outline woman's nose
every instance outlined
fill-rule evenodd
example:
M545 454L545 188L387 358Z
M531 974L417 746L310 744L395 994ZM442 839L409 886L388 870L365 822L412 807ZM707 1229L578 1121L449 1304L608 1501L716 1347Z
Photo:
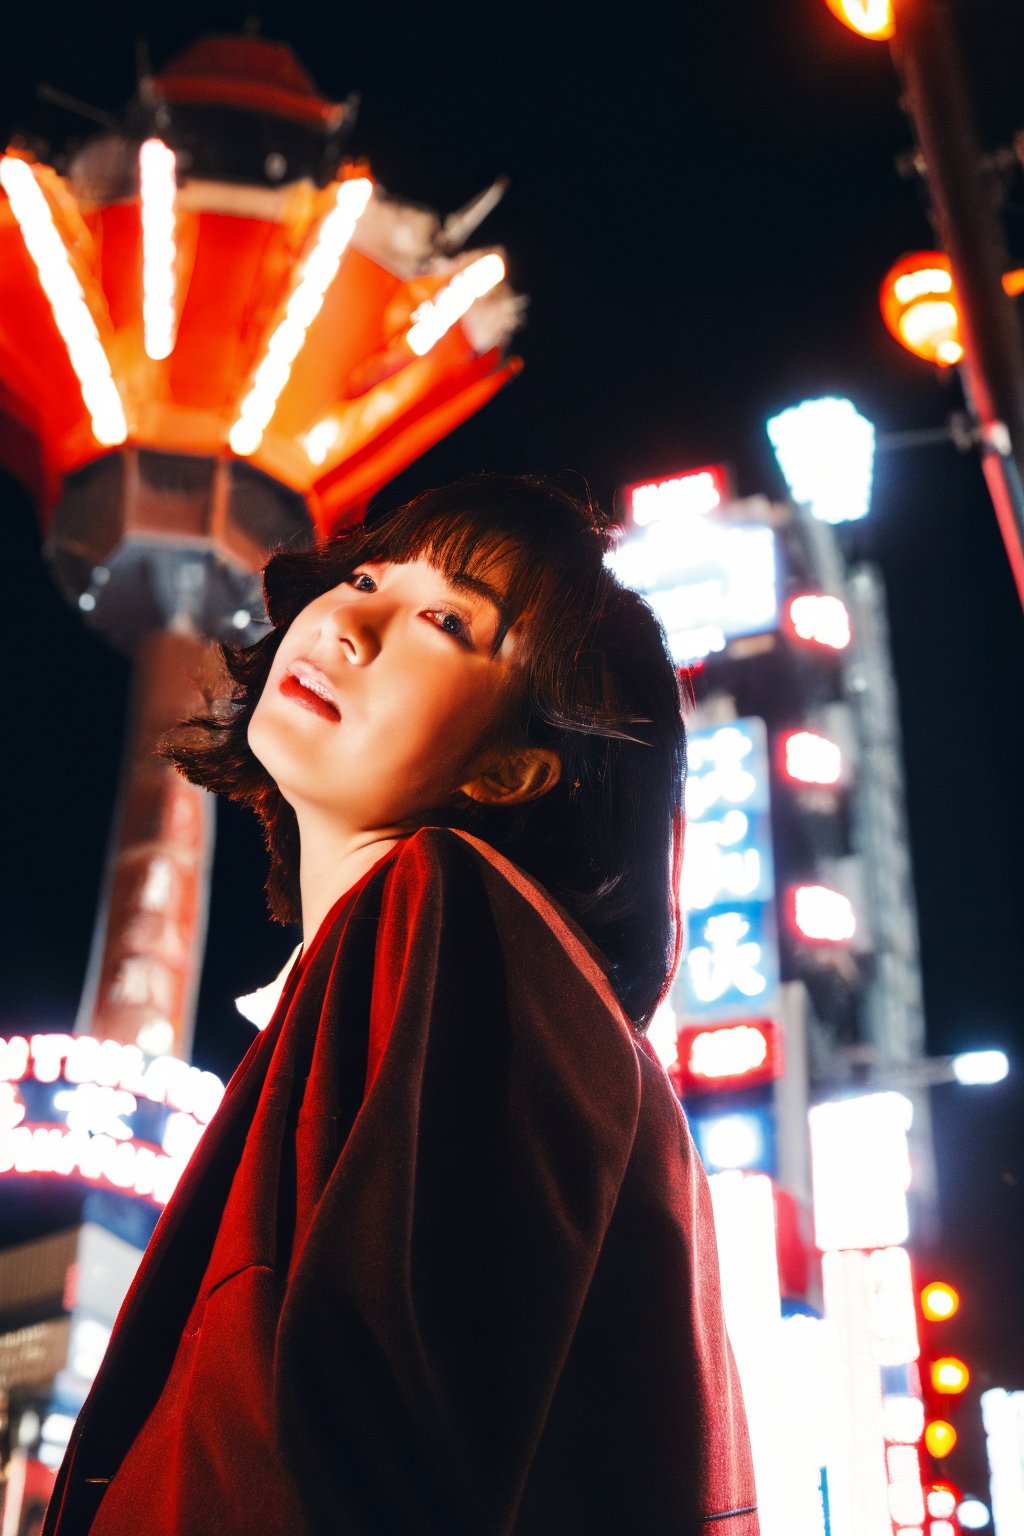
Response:
M372 661L380 651L383 637L384 614L364 597L356 602L346 599L336 604L328 614L327 623L342 651L345 660L354 665L365 665Z

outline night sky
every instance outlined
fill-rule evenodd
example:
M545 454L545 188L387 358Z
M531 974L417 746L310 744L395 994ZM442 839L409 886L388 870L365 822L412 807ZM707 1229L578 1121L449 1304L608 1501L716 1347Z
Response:
M531 296L527 327L516 340L525 375L384 493L389 502L472 469L579 471L606 504L622 484L717 460L731 464L741 494L783 492L763 426L769 414L810 394L845 393L886 433L940 426L961 403L958 381L910 358L888 338L877 307L878 282L898 255L934 244L919 185L899 177L893 163L911 144L888 51L840 28L820 0L736 0L618 8L602 23L584 6L316 6L297 2L262 7L263 34L290 43L328 97L363 92L353 146L389 190L448 212L505 172L512 186L476 240L506 246L512 284ZM1024 1334L1017 1324L1024 1288L1024 1006L1021 999L1024 710L1024 624L977 462L944 445L881 454L870 521L843 531L848 552L878 562L887 585L902 721L930 1050L994 1044L1017 1056L1010 1081L993 1089L938 1088L934 1096L948 1270L966 1292L956 1345L975 1366L977 1383L1024 1387ZM0 1033L71 1027L84 970L119 765L128 668L63 605L41 561L34 511L18 486L1 484L6 557L0 564L6 710ZM4 129L29 128L58 147L89 125L35 99L42 80L115 113L134 91L136 37L145 30L154 69L203 32L241 30L244 9L186 0L168 8L21 7L0 59ZM295 940L265 918L260 840L244 813L223 805L195 1059L227 1077L251 1037L230 999L271 976ZM1024 122L1024 10L1017 0L971 0L956 9L986 149L1008 143ZM1008 186L1012 254L1024 266L1024 175Z

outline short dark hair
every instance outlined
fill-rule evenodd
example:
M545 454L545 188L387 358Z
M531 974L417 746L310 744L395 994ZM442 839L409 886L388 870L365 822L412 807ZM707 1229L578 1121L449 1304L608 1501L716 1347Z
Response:
M520 680L502 738L552 748L562 760L561 780L537 800L507 808L480 804L461 793L424 822L448 825L478 835L540 882L604 954L614 990L636 1029L644 1029L671 981L681 949L678 885L682 847L685 737L679 681L660 624L644 600L618 582L603 560L614 539L608 520L589 499L545 477L479 474L425 493L384 516L350 527L314 549L274 553L263 572L271 631L249 648L221 647L233 688L230 696L179 727L164 744L164 754L193 782L251 806L262 823L270 857L267 891L271 913L281 922L299 916L299 848L296 815L247 744L247 729L282 636L299 611L366 562L405 562L424 555L446 575L471 574L500 586L508 616L494 648L511 625L518 625L517 671Z

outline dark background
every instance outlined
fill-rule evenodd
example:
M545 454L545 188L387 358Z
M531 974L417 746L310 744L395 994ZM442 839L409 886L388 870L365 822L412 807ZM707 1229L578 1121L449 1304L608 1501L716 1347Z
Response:
M890 340L878 314L877 285L899 254L934 244L919 185L899 178L893 160L911 144L887 47L855 39L817 0L737 0L619 8L604 22L583 6L317 6L264 4L263 34L290 42L326 96L364 93L353 145L389 190L448 212L504 171L512 187L480 238L507 246L512 284L531 295L528 326L517 339L526 374L388 489L391 500L472 469L579 470L606 503L620 485L710 461L729 461L742 494L783 490L763 428L769 414L810 394L847 393L884 433L939 425L962 403L957 380L913 359ZM886 581L901 707L930 1050L1001 1045L1015 1060L1009 1081L995 1088L937 1088L933 1100L945 1221L943 1261L966 1297L951 1343L975 1366L975 1384L1024 1387L1022 1184L1024 1180L1024 1012L1020 989L1024 624L977 462L941 445L880 455L871 520L842 532L849 552L877 561ZM82 981L119 764L128 669L58 599L41 560L33 510L16 485L0 483L6 537L0 575L5 730L0 1033L71 1027ZM0 52L0 125L42 133L56 149L89 125L35 99L41 79L116 113L135 89L135 38L146 36L154 69L203 32L241 30L245 9L185 0L170 8L22 6ZM230 999L269 978L295 940L265 919L260 840L242 813L223 805L195 1059L227 1077L251 1036ZM1024 10L1017 0L972 0L955 8L984 141L990 150L1024 126ZM1007 194L1012 254L1024 266L1024 178L1019 171Z

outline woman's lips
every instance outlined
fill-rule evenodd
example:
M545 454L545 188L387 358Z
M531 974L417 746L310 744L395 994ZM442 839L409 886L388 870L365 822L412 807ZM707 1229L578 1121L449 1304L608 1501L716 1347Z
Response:
M334 723L341 721L341 713L333 697L333 691L326 675L311 663L299 660L291 664L280 686L282 694Z

